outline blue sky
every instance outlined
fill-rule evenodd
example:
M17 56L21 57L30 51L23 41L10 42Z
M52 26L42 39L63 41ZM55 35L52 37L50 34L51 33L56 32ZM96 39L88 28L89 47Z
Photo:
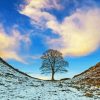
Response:
M0 56L6 60L12 65L21 70L35 77L43 78L47 78L50 76L41 75L39 69L41 65L41 61L40 57L44 51L50 48L56 49L63 53L64 58L69 62L69 66L68 68L69 72L61 75L56 75L56 78L69 77L73 77L73 75L77 74L87 69L91 66L94 65L100 61L100 27L99 29L100 23L100 0L0 0Z

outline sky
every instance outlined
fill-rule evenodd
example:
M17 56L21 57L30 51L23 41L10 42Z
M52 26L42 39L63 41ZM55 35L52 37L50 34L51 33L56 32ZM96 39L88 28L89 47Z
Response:
M10 64L16 68L34 77L45 79L51 78L50 77L50 75L41 75L39 68L41 67L42 62L40 58L45 51L49 49L54 49L58 50L62 53L65 60L69 62L68 73L60 74L55 75L56 79L57 79L69 77L73 77L73 76L82 72L99 62L100 62L100 27L99 29L100 23L100 0L0 0L0 56L4 59Z

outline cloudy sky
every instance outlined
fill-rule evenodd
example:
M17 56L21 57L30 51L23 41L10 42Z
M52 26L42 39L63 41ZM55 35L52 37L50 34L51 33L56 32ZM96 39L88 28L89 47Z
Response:
M68 77L72 77L72 76L81 72L100 61L100 0L0 0L0 57L4 58L9 63L22 71L23 71L35 77L44 78L48 78L48 76L41 75L39 69L41 65L41 61L40 57L44 51L50 48L59 50L63 55L65 59L69 62L69 69L68 67L69 72L65 74L61 75L57 75L56 78Z

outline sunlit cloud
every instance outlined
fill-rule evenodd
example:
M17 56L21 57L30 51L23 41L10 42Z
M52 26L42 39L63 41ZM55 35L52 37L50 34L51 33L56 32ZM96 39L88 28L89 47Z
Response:
M27 44L31 43L30 42L29 36L28 38L26 35L21 35L19 31L13 28L11 31L12 34L9 34L9 35L5 32L3 27L2 26L1 24L0 26L0 57L2 57L6 59L11 59L16 60L23 63L26 63L23 58L19 55L19 52L21 47L21 43L23 40L23 43Z
M51 21L47 23L48 28L52 29L54 32L60 36L60 38L56 39L51 39L51 40L50 42L50 38L48 43L51 47L60 49L63 53L64 55L81 56L86 55L96 50L100 45L100 27L99 29L100 23L100 9L91 9L87 11L79 10L75 12L75 13L70 16L65 18L63 22L60 24L54 21ZM59 44L59 45L56 44L60 43Z
M58 38L53 38L47 37L46 40L45 44L47 44L49 48L59 49L65 56L69 55L74 56L82 56L87 55L93 52L98 48L99 48L100 40L100 27L99 29L100 23L100 8L97 8L94 3L95 2L91 2L91 0L88 1L83 4L87 4L87 6L80 8L78 8L72 13L68 16L65 17L62 22L59 22L55 16L48 12L42 9L50 9L54 8L58 10L63 8L64 7L60 4L61 2L61 0L26 0L27 4L21 9L20 13L25 15L29 17L33 23L35 22L38 26L40 25L46 29L51 29L53 33L58 35L60 37ZM73 0L73 1L77 7L79 4L78 0ZM89 3L90 5L91 3L92 7L87 7L88 5ZM67 3L71 1L69 0L68 1Z

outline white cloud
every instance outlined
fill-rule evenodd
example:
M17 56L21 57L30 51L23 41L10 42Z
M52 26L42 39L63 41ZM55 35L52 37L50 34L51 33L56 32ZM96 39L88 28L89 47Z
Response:
M62 5L59 4L60 0L38 0L36 1L32 0L34 1L29 1L27 5L25 5L23 9L19 12L31 18L33 23L33 21L37 23L36 24L46 28L48 29L49 28L55 33L59 35L61 37L54 39L56 38L46 38L47 42L47 43L49 46L49 48L59 49L66 57L66 55L79 56L83 56L88 54L94 51L99 47L100 41L100 27L99 29L100 23L100 9L98 8L96 8L94 2L85 2L85 4L89 4L94 5L94 6L90 7L90 6L84 9L82 6L82 9L77 9L77 11L73 13L69 16L66 16L63 21L62 23L59 23L54 15L53 15L48 12L41 10L44 8L49 9L54 8L58 9L58 8L62 9ZM76 4L74 5L79 5L79 3L77 0L73 0L73 2ZM69 0L68 1L69 3Z
M52 20L56 20L56 19L53 15L46 11L44 11L44 8L49 9L53 8L57 9L61 9L63 7L59 4L59 0L32 0L30 1L26 0L27 3L28 4L23 7L22 5L22 9L19 11L20 13L25 15L31 18L32 19L31 23L32 21L32 24L36 24L41 27L43 28L46 27L45 24L46 22Z

